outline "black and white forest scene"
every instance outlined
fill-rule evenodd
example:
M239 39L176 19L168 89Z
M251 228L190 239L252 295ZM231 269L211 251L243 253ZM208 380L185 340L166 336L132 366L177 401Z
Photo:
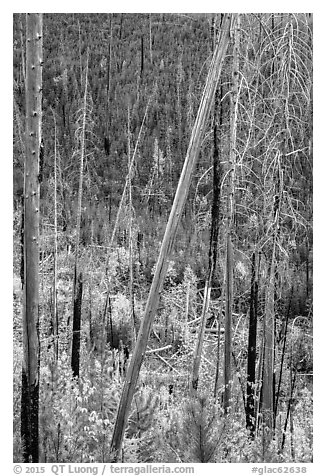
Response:
M18 465L38 464L82 464L80 473L98 474L91 464L108 463L154 465L184 466L199 463L258 463L289 465L304 474L313 457L313 14L307 13L17 13L13 14L13 462Z

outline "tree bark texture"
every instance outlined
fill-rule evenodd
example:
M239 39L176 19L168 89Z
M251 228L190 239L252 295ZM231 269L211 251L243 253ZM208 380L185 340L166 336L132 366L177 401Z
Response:
M215 93L227 48L229 41L229 32L232 15L226 14L224 20L220 40L215 50L207 78L205 87L190 140L186 157L163 240L155 271L144 315L138 335L135 349L128 368L119 406L110 448L112 461L117 461L120 455L122 441L140 369L146 350L147 341L156 312L162 287L168 266L169 259L178 225L183 211L191 181L191 177L198 157L206 122L214 100Z
M38 176L39 172L39 158L41 138L42 111L41 107L42 97L42 14L26 14L26 144L24 198L24 293L23 316L23 354L22 377L21 424L21 435L23 451L23 459L25 463L31 462L37 463L39 459L38 438L39 377L39 361L40 353L38 329L39 315L39 184Z
M232 371L231 367L232 345L232 319L233 297L233 253L232 234L234 214L234 197L235 175L236 151L237 125L237 102L238 98L239 54L240 17L237 13L234 17L233 38L233 54L232 77L231 111L230 114L230 148L227 175L228 173L227 192L227 220L226 243L226 276L225 329L224 364L224 383L225 387L224 396L224 412L228 413L230 406Z

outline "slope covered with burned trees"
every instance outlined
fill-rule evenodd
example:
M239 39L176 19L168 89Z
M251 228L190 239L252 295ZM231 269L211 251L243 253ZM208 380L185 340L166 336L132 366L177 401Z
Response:
M43 71L35 82L43 101L35 106L31 72L35 71L30 39L30 18L24 14L14 14L14 146L14 461L52 462L311 462L312 454L312 16L308 14L30 14L43 24L39 66ZM32 184L40 204L31 203L27 187ZM25 446L32 433L33 444Z

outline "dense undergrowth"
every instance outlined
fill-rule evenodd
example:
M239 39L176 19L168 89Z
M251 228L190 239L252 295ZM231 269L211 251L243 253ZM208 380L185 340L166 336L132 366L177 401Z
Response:
M189 388L196 334L195 317L200 309L202 297L199 280L188 265L181 275L171 263L165 284L160 309L151 334L148 350L168 346L165 351L146 355L140 375L123 446L123 461L128 462L284 462L312 462L312 426L311 343L304 337L307 327L295 326L287 344L294 352L286 358L274 441L267 454L263 447L261 429L253 440L246 426L243 396L245 381L248 315L240 314L234 316L235 335L234 340L235 367L231 416L226 418L221 407L223 388L221 376L216 402L212 397L217 359L217 332L208 332L205 342L198 397L190 397ZM43 462L105 462L109 460L109 448L127 363L122 344L132 349L133 331L128 294L128 250L123 247L116 248L110 259L110 275L112 279L110 316L103 317L107 289L103 277L104 255L95 257L90 247L83 250L85 273L80 377L78 381L72 377L70 350L71 330L66 326L71 310L71 254L65 251L59 255L58 296L58 307L60 318L59 361L54 365L53 340L50 321L52 293L51 280L52 261L50 257L43 261L40 333L41 343L40 398L40 453ZM14 461L21 461L20 432L21 338L21 295L17 276L15 289L14 330ZM135 312L139 323L143 314L148 286L146 278L139 273L139 287L135 286ZM297 384L291 401L291 417L285 429L289 400L289 383L291 370L297 369ZM185 321L185 304L188 294L190 303L189 317ZM284 341L280 340L277 350L277 370L280 364L280 352ZM211 302L211 311L218 307L219 298ZM223 366L222 354L218 365Z

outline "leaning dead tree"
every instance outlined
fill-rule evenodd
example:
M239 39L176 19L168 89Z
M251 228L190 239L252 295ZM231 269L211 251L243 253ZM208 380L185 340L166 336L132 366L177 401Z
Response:
M28 463L37 463L39 459L38 437L39 389L39 368L40 350L38 330L39 314L39 159L41 139L42 112L41 108L42 96L42 14L26 14L26 131L25 142L26 148L24 178L24 293L23 310L23 353L22 376L21 421L21 439L23 451L23 462Z
M158 307L160 292L165 278L173 243L186 200L194 167L198 157L207 119L211 110L224 59L229 41L232 15L226 13L221 28L220 40L214 52L196 119L192 132L184 164L162 243L144 315L138 335L136 345L127 373L121 397L111 443L111 461L115 462L119 460L124 431L127 423L132 401L140 370L145 353L150 330Z

